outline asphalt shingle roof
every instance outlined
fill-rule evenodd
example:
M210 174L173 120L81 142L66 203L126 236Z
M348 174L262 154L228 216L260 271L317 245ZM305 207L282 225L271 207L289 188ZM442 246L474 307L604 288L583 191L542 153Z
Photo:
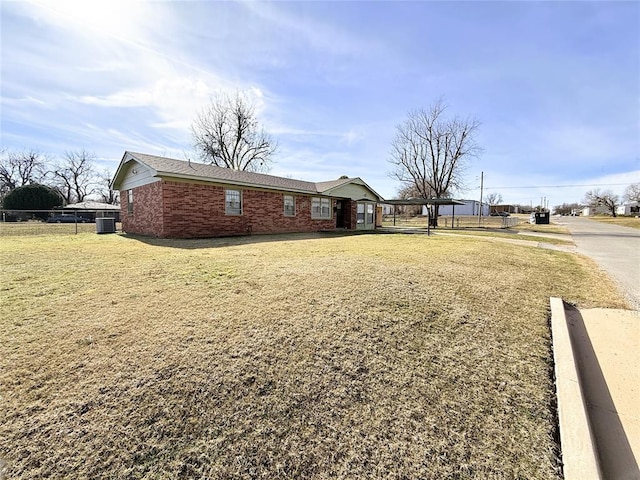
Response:
M133 157L153 169L160 175L177 175L182 177L197 178L210 181L215 180L237 184L244 184L274 188L282 190L310 193L322 193L317 188L316 183L258 173L242 171L189 161L179 160L152 155L133 152L127 152Z

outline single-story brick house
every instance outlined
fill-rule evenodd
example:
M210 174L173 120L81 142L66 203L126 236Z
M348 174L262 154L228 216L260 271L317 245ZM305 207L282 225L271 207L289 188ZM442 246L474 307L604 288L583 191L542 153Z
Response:
M198 163L126 151L112 181L113 190L120 190L122 230L128 233L167 238L195 238L266 233L284 233L326 231L341 229L375 229L376 204L384 200L361 179L342 177L336 180L316 183L269 175L235 170Z

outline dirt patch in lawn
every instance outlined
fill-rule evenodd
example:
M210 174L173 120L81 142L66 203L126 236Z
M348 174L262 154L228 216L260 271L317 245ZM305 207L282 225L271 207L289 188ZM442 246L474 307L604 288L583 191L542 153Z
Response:
M117 235L84 234L64 236L9 236L1 240L0 321L4 339L0 344L0 456L7 478L67 477L84 478L560 478L555 426L547 300L552 294L583 306L624 307L613 286L593 264L576 255L456 237L376 235L339 236L309 235L185 241L143 240Z

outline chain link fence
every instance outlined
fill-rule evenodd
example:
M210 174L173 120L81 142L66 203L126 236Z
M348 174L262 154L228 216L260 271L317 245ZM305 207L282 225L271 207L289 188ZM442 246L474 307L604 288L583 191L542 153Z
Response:
M518 216L503 216L499 215L493 216L486 216L456 215L455 217L449 216L438 216L438 228L442 229L446 228L451 229L480 228L495 229L499 229L515 227L522 222L522 218ZM397 215L395 220L395 226L426 228L427 220L426 216L421 215L413 216ZM393 226L394 220L392 215L383 215L382 226Z
M120 230L119 218L120 214L119 206L111 210L84 210L64 209L42 210L6 210L0 209L0 236L23 235L64 234L73 234L89 232L96 232L96 219L107 218L115 218L116 231Z

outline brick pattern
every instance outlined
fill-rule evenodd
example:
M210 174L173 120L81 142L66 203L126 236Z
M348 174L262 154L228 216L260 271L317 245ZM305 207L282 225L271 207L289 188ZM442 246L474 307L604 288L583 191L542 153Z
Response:
M349 229L355 230L357 227L357 202L353 200L346 200L343 208L345 209L345 227Z
M128 196L126 191L121 192L121 219L123 232L159 237L164 236L163 230L162 197L162 182L154 182L133 189L133 213L128 213Z
M271 233L309 232L335 230L336 226L335 218L321 220L311 219L311 196L295 195L296 216L284 216L284 193L231 187L242 191L242 203L243 211L241 215L225 215L225 188L217 185L166 181L134 188L134 216L127 214L126 194L122 195L123 199L121 207L122 214L126 220L122 222L124 232L171 238L196 238ZM355 201L351 210L355 211Z

